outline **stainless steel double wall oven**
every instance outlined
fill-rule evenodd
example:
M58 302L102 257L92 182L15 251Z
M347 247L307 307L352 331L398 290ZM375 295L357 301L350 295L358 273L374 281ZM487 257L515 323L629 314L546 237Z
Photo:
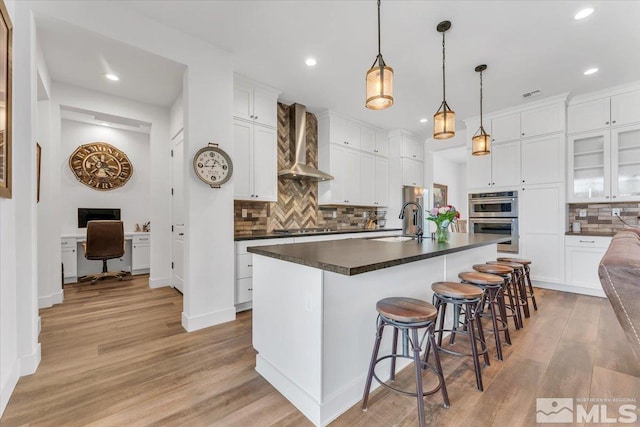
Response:
M506 192L482 193L475 193L469 194L469 229L471 233L503 234L511 237L510 241L498 244L498 251L515 253L519 252L518 198L517 191L504 191Z

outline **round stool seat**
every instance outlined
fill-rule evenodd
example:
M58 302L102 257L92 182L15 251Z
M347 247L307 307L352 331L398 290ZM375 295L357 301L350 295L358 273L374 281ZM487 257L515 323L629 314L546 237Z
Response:
M437 315L437 310L432 304L418 299L402 297L389 297L381 300L377 302L376 307L378 313L387 318L398 322L409 323L418 323L431 321L435 319Z
M502 261L518 263L524 265L530 265L531 263L531 261L526 259L515 258L507 257L501 257L496 259L499 261Z
M504 283L504 279L501 277L493 274L489 274L475 271L473 272L465 272L459 273L458 277L462 280L471 283L475 285L488 285L492 286L501 285Z
M473 299L480 298L483 294L483 290L477 286L455 282L434 282L431 287L434 293L445 296L445 297L461 299Z
M496 265L503 265L511 268L515 270L524 270L524 265L519 263L510 262L504 261L489 261L485 264Z
M473 269L479 272L484 273L500 275L505 275L513 273L513 269L509 267L501 265L493 264L477 264L473 265Z

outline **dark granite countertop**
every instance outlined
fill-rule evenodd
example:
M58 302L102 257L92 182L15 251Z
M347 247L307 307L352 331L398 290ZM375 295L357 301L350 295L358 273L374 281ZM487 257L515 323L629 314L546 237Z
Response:
M576 233L572 231L568 231L564 234L567 236L582 236L603 237L612 237L617 233L615 232L603 232L591 231L583 230L582 232Z
M390 231L397 231L401 233L402 229L398 228L365 229L359 228L352 229L344 229L328 231L304 233L269 233L243 234L234 236L235 241L255 240L264 239L283 238L298 237L302 237L320 235L342 234L359 233L381 232Z
M248 252L308 266L349 276L462 251L476 247L484 246L510 240L508 236L493 234L482 234L452 233L449 243L439 243L428 238L419 243L413 239L403 242L385 242L372 239L351 239L331 241L312 242L254 247L249 247Z

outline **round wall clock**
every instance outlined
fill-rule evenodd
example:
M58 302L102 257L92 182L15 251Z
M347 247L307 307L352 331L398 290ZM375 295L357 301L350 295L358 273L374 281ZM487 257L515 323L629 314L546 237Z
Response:
M207 146L199 150L195 155L193 161L194 170L199 179L214 188L219 188L231 178L233 171L233 164L230 156L215 143L209 143Z
M129 179L132 175L133 169L132 165L125 153L112 145L102 142L95 142L82 145L76 149L69 159L69 165L75 176L79 181L90 188L102 191L109 191L123 186Z

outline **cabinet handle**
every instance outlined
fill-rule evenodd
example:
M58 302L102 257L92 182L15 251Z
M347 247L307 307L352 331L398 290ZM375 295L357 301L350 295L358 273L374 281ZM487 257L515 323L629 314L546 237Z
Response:
M344 144L348 145L350 143L348 141L344 141Z
M595 243L595 241L589 240L579 240L580 243Z
M616 122L617 121L613 120L612 123L615 124Z
M522 133L522 136L525 136L525 133Z
M611 123L608 121L604 123L607 125L608 125Z
M610 196L606 196L604 197L608 199L609 197Z
M72 252L75 253L75 249L73 249Z
M414 158L418 157L416 155L412 155L413 159Z
M68 243L69 242L66 241L62 242L62 245L67 245Z
M252 264L248 264L247 267L253 267L253 265Z
M525 183L525 180L522 180L522 183Z
M253 291L253 288L248 288L249 291Z
M184 235L184 233L180 233L177 235L182 236Z
M258 116L256 116L253 118L257 120L258 118Z
M133 247L134 249L138 247L134 245Z
M612 196L612 198L616 198L618 196L613 195L615 196Z

